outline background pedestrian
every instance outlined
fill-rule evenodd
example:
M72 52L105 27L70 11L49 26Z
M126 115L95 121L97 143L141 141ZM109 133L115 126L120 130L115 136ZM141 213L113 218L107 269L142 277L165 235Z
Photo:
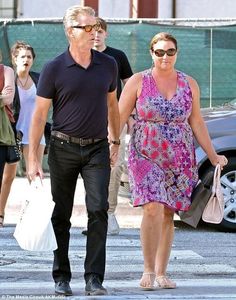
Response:
M110 180L109 187L109 195L108 200L109 204L108 217L108 234L113 234L111 235L119 234L119 225L116 218L115 213L117 207L118 201L118 195L120 184L121 176L123 172L124 168L125 160L125 152L126 142L127 126L125 126L120 137L120 144L118 158L116 164L112 167ZM105 20L101 18L97 18L97 22L100 22L101 28L96 32L94 44L94 49L100 52L104 53L113 57L116 61L118 67L117 88L117 94L118 102L121 92L122 88L128 80L133 74L130 64L126 55L123 51L106 45L106 40L108 36L107 24Z
M11 129L11 125L6 110L6 106L8 106L12 103L15 91L14 78L14 73L13 69L7 66L1 65L0 72L0 113L1 111L0 120L1 124L0 133L0 227L3 226L5 210L6 202L4 195L4 190L2 190L2 184L4 169L5 166L8 161L8 145L15 145L15 139L13 130Z
M12 61L15 71L16 78L15 80L16 84L14 100L13 102L14 116L16 123L16 130L22 134L22 140L21 142L23 155L26 167L26 173L28 170L28 163L29 141L29 130L32 117L35 106L36 90L39 78L39 73L31 71L35 57L35 52L33 48L28 44L22 41L17 41L11 48ZM37 154L37 159L42 163L45 146L45 139L43 135L40 144Z

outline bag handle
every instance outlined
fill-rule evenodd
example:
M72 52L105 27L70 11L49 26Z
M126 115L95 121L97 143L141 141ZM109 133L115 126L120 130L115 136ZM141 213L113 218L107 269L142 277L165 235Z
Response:
M214 171L214 176L213 180L212 193L215 194L216 194L217 185L220 181L221 172L221 168L220 164L217 164Z
M30 186L33 188L37 189L42 187L43 185L43 181L40 176L36 176L34 180L31 181Z
M0 64L0 92L1 92L4 86L4 65L2 64Z

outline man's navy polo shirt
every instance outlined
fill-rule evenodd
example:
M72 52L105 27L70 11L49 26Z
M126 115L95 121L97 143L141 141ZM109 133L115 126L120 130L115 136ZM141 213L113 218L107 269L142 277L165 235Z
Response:
M106 138L108 133L107 131L108 119L107 94L115 90L117 83L117 66L114 59L104 54L91 49L92 57L90 65L86 69L76 63L71 56L68 50L63 53L45 65L41 73L37 89L37 95L49 99L53 99L53 129L75 137L86 138Z

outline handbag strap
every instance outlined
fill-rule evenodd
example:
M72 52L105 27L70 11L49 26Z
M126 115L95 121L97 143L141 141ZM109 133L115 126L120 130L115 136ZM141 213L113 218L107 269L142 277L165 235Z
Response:
M217 164L214 171L214 176L213 180L212 193L215 194L217 189L217 186L220 181L221 173L221 168L220 164Z
M1 92L4 86L4 65L2 64L0 64L0 92Z

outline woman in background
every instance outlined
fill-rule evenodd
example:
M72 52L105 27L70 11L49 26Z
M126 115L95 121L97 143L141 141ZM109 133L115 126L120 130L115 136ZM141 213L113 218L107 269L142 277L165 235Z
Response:
M7 66L1 65L0 70L0 108L5 110L7 105L8 106L12 103L14 95L15 90L14 79L14 73L13 69ZM9 168L14 173L16 168L16 164L14 165L8 165L6 164L8 160L8 144L4 144L4 141L0 145L0 227L4 226L3 225L4 219L4 213L6 202L3 195L5 193L4 190L4 184L3 173L5 173L5 170ZM5 140L4 139L5 137L0 137L1 141Z
M35 53L33 48L29 45L22 41L18 41L11 47L12 62L15 69L16 77L16 90L14 99L13 103L14 113L14 117L16 121L16 130L23 133L22 142L22 150L27 172L28 168L28 161L29 139L29 132L31 120L35 105L36 89L39 77L39 73L33 72L31 70L35 57ZM41 164L42 161L45 147L45 139L44 136L41 140L39 149L38 150L38 160Z

